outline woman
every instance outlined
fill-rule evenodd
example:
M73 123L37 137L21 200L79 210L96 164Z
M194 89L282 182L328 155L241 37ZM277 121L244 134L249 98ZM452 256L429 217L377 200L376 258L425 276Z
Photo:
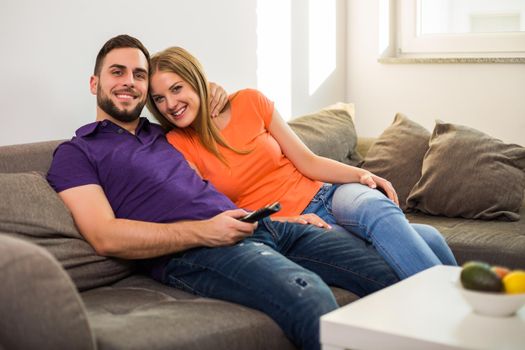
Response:
M184 49L175 47L156 54L151 60L148 108L164 127L171 130L167 136L170 143L182 152L192 167L204 178L212 182L218 190L226 194L240 207L253 210L272 202L280 201L282 209L273 220L285 220L328 227L339 226L373 244L401 279L437 264L457 265L454 256L439 232L431 226L409 223L397 205L397 196L392 186L388 181L365 170L347 165L313 154L292 131L267 98L256 90L242 90L230 96L229 102L219 116L212 119L208 110L208 96L206 76L198 60ZM376 189L386 192L387 197Z

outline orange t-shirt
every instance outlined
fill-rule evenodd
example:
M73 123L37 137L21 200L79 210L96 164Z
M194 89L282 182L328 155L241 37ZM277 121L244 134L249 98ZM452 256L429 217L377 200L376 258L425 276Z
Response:
M273 103L257 90L246 89L230 96L231 114L231 120L220 133L229 145L239 150L253 150L246 155L238 154L217 144L219 151L227 159L228 167L203 147L194 131L189 128L172 130L167 135L168 141L184 155L187 160L196 166L205 180L209 180L218 190L228 196L238 207L253 210L277 201L281 203L281 211L276 215L281 216L300 215L320 188L322 183L308 178L299 172L289 159L284 156L278 143L268 131L274 108Z

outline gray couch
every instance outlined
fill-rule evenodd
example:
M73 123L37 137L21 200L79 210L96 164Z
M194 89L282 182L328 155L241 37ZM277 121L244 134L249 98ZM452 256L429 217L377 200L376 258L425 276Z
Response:
M68 212L42 177L48 169L54 149L60 141L0 147L0 216L0 269L3 282L0 291L0 349L285 349L293 347L276 324L268 317L260 312L239 305L199 297L161 285L144 275L128 262L98 257L75 230ZM525 266L525 202L521 209L522 220L516 222L484 221L427 216L422 214L409 214L409 220L434 225L443 233L460 263L473 259L478 259L515 268ZM343 142L324 131L320 141L301 128L300 121L294 127L309 146L317 152L338 159L337 152ZM332 288L340 305L354 301L356 296L340 289ZM364 155L374 139L360 139L357 149ZM316 142L322 142L324 149L316 148ZM330 132L341 133L340 127Z
M428 224L437 228L444 236L460 265L471 260L480 260L492 264L506 266L510 268L525 268L525 196L519 212L521 219L517 221L485 220L478 220L450 217L426 215L420 212L407 212L406 216L410 222ZM364 155L375 140L374 138L359 138L358 150Z

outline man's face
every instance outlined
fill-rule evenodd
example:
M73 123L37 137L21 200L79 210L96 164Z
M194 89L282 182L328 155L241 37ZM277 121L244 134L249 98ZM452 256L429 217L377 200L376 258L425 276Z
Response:
M92 76L90 83L91 92L97 95L97 104L99 108L98 112L97 119L111 118L124 123L129 123L138 119L146 102L148 89L148 65L147 60L143 53L138 49L132 48L119 48L109 52L104 59L99 76Z

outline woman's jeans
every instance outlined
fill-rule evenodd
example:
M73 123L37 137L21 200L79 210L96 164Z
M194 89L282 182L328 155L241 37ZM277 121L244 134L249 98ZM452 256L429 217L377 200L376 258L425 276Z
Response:
M232 246L194 249L175 255L168 263L163 274L163 283L203 296L221 299L241 304L264 312L277 322L287 336L297 347L305 349L319 349L319 320L320 316L339 307L328 285L340 287L361 296L371 293L398 281L397 276L375 249L361 239L349 234L343 230L326 230L310 225L274 222L267 219L260 221L253 235Z
M410 224L399 207L379 191L358 183L352 183L341 185L324 184L303 213L314 213L332 225L340 225L349 232L357 235L373 245L381 255L396 272L399 278L403 279L435 265L457 265L456 260L441 234L432 226L420 224Z

